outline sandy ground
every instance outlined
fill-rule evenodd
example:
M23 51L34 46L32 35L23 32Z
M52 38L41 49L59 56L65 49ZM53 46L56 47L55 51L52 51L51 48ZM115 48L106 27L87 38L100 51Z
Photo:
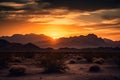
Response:
M18 77L9 77L7 76L8 72L7 68L6 70L1 70L0 73L0 80L120 80L120 72L119 68L115 65L110 64L106 64L100 65L101 69L101 72L93 73L94 72L89 72L88 70L91 65L94 65L92 64L69 64L68 67L69 65L69 69L66 73L60 74L44 74L40 73L42 72L42 69L41 68L37 68L32 66L27 68L27 75Z

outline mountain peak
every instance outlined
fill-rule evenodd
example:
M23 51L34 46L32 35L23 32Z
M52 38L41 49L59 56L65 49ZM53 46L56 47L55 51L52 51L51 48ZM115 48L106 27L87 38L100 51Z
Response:
M3 39L0 39L0 43L9 43L9 42Z
M93 34L88 34L87 37L98 38L97 35Z
M28 43L24 45L25 48L30 49L41 49L39 47L31 43Z

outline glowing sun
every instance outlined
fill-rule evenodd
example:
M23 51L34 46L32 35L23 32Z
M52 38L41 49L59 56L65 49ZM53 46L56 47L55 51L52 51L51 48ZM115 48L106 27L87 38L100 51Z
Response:
M61 37L65 37L65 36L67 33L65 29L60 27L56 27L52 26L52 27L47 28L44 30L44 34L49 36L53 38L53 39L57 39Z
M62 37L62 35L60 33L56 32L52 32L48 35L54 39L56 39Z

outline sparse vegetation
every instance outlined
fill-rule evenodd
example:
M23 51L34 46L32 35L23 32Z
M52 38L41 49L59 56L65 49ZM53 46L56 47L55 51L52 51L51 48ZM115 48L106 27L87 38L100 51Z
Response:
M82 60L82 57L77 57L76 59L79 61L80 60Z
M89 72L100 72L101 70L100 66L98 65L93 65L89 68Z
M75 64L77 62L75 60L71 60L70 59L69 64Z
M74 80L73 76L74 77L75 77L79 75L82 77L80 77L79 80L84 78L83 77L87 79L93 80L92 78L96 77L96 79L100 77L104 77L107 79L105 80L113 80L112 78L108 79L110 75L111 76L115 77L114 76L118 77L118 79L114 79L117 80L119 79L120 58L120 54L114 53L104 53L98 52L93 53L87 52L84 53L80 52L60 52L56 50L52 50L54 51L38 52L30 52L30 54L34 54L34 56L30 57L26 57L29 52L9 52L11 53L6 52L5 55L3 52L0 57L1 63L4 67L0 70L0 79L1 77L4 80L8 80L9 77L12 80L15 78L18 80L24 78L25 80L29 78L27 77L30 76L30 78L28 79L34 80L49 79L47 80L55 78L55 80L61 79L64 80L63 78L67 79L70 80ZM63 74L58 74L61 73L65 72L67 71L67 73ZM73 74L74 72L74 75L71 76L71 72ZM104 76L100 74L105 74L105 76ZM55 77L59 75L61 77ZM28 66L29 68L29 69L25 67ZM9 68L10 64L12 66ZM91 76L91 79L89 77L87 76ZM6 65L6 67L8 66L8 68L5 68ZM98 75L99 75L99 77L95 76ZM11 56L9 55L7 54L11 54ZM69 70L68 72L67 70L68 68ZM84 75L86 76L82 76L80 75ZM3 78L4 75L6 77ZM42 77L42 78L39 77L43 76ZM39 74L42 73L44 74ZM104 63L105 61L105 65ZM9 64L9 66L7 65ZM116 65L117 63L117 67ZM69 79L68 78L69 75ZM105 77L106 75L107 77ZM102 80L101 78L100 80ZM4 68L6 69L3 69ZM112 73L109 73L110 72ZM53 73L55 74L52 74ZM96 74L97 73L99 74ZM63 77L64 76L66 77Z
M20 57L12 57L12 62L21 63L22 63L22 58Z
M96 58L92 61L95 63L98 64L102 64L106 61L102 58Z
M9 71L9 75L12 76L21 76L25 75L26 70L26 66L18 65L14 65L10 67Z
M48 53L50 54L46 54L42 57L41 57L39 61L40 61L40 64L39 65L43 67L45 71L43 72L46 73L58 73L65 72L67 68L66 64L65 63L66 59L64 55L64 54Z

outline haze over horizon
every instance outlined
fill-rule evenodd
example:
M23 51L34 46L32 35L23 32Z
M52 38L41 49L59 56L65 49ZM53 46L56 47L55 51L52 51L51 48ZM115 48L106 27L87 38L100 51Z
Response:
M9 36L15 34L30 34L28 33L43 34L49 36L55 39L57 38L64 37L76 36L83 35L91 34L92 33L97 35L103 38L107 38L115 41L116 40L120 40L120 0L74 0L1 0L0 3L0 36Z

